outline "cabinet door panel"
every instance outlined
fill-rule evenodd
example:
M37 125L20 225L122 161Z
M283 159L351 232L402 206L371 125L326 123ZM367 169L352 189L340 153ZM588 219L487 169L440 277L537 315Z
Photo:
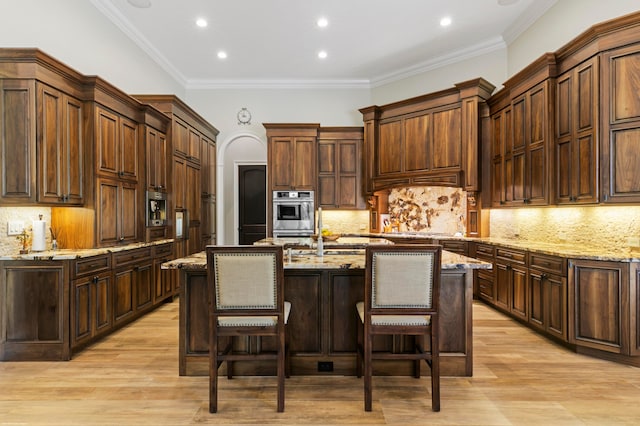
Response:
M178 156L174 156L173 171L173 189L175 209L181 210L186 208L185 190L186 178L186 160Z
M508 311L510 306L511 268L507 265L495 262L496 269L495 292L495 304L496 306Z
M12 202L21 203L35 201L35 190L36 186L35 177L36 171L35 154L36 150L35 141L36 135L35 122L32 118L35 114L35 87L32 81L21 80L0 80L1 98L0 103L0 143L2 167L0 169L0 199L4 202Z
M189 130L187 124L178 118L174 116L172 140L174 151L177 154L184 156L188 155L189 147Z
M79 342L92 336L92 324L91 317L93 311L91 305L91 296L92 284L91 279L85 279L74 282L73 289L73 299L72 304L74 311L73 310L72 339L72 346L75 346Z
M545 305L547 309L546 322L546 331L564 341L567 339L567 294L566 277L554 275L548 275L545 281L545 286L546 298Z
M84 149L83 128L83 102L65 95L63 107L64 130L63 135L63 162L61 168L64 179L63 191L66 196L65 203L82 204L84 200Z
M510 309L512 314L525 320L528 320L528 294L527 269L519 268L514 266L512 269L512 274L511 279L512 281Z
M138 127L137 123L123 117L120 117L120 131L118 148L120 151L119 157L120 165L120 176L128 179L137 180L138 176Z
M63 179L64 174L62 170L63 162L63 128L62 93L42 84L38 84L38 96L39 112L38 121L39 163L40 181L39 200L45 202L59 202L64 194Z
M609 262L581 261L571 260L569 271L569 322L569 342L579 345L616 353L628 353L629 347L629 302L629 264Z
M339 191L340 197L338 201L338 205L342 207L349 208L347 207L357 208L356 203L358 196L358 181L356 176L343 176L340 178Z
M111 328L112 320L112 296L111 273L101 275L95 284L95 299L93 303L95 314L95 321L96 335L107 331Z
M134 273L131 268L115 272L114 293L114 317L115 323L121 322L133 314L135 305L134 300Z
M530 132L528 143L533 146L540 144L544 145L547 139L546 134L546 128L548 120L546 115L547 107L546 103L547 101L545 85L541 85L529 93L530 105L530 110L527 119L529 120Z
M391 122L380 124L379 129L379 148L377 151L378 173L380 175L391 173L396 173L402 171L401 156L403 149L401 141L402 135L402 129L400 121Z
M612 87L613 91L613 99L611 100L612 110L611 121L615 122L632 119L640 119L640 97L637 96L640 91L640 52L635 51L613 58L611 62L613 81Z
M200 162L201 158L201 139L199 133L192 129L189 129L189 150L188 157L190 161Z
M299 137L295 139L294 150L295 148L294 159L294 185L295 189L305 189L314 190L316 183L316 152L317 148L315 138L305 138Z
M148 264L138 265L135 269L135 275L136 283L135 281L136 293L136 310L142 309L151 305L153 298L153 292L152 287L153 283L152 278L152 263L146 263Z
M121 189L121 205L122 211L117 217L120 219L121 223L120 237L121 241L136 241L138 234L138 226L137 226L139 207L138 209L137 188L135 184L123 183Z
M529 183L528 188L529 194L524 194L528 202L536 204L546 204L546 200L548 175L546 168L547 161L545 157L546 149L544 145L540 145L534 149L530 150L527 174L529 177Z
M546 308L544 293L544 279L541 273L531 269L529 276L529 324L539 329L544 330L545 326L545 320Z
M612 146L611 151L612 158L611 165L612 163L611 181L613 185L610 193L615 196L631 196L640 193L640 167L637 166L640 164L640 128L633 128L613 132L611 142Z
M304 274L296 275L292 273L285 276L285 299L293 304L287 331L291 343L290 348L291 354L302 353L318 354L323 353L322 338L322 307L325 306L321 289L322 277L320 272L313 274Z
M115 243L119 240L120 236L118 227L117 218L121 209L120 204L118 183L101 179L98 183L98 196L99 210L97 213L97 227L99 242L107 245Z
M363 274L355 275L335 273L330 275L331 297L331 301L330 305L332 309L330 313L331 346L329 349L330 353L339 353L343 352L356 353L357 327L357 320L354 312L355 304L364 299L364 278Z
M289 137L280 138L274 137L271 142L272 151L270 161L271 165L270 170L272 177L272 189L290 189L293 181L293 143L293 139Z
M430 159L432 151L431 134L431 114L404 119L404 138L405 142L404 153L404 162L406 171L429 170L430 166Z
M109 174L113 176L117 176L119 171L118 148L117 149L118 137L118 116L104 109L96 108L96 123L97 127L96 134L97 139L96 144L96 162L98 171Z
M433 153L432 168L433 170L449 168L461 168L462 160L461 154L462 150L461 119L461 108L456 108L451 110L437 112L433 114Z
M319 187L318 188L319 197L318 198L321 207L326 207L324 206L331 207L338 205L338 200L336 198L336 180L334 175L324 176L320 175L318 178Z

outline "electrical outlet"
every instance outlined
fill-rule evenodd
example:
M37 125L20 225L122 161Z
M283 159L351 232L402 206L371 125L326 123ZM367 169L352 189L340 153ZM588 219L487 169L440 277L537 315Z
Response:
M640 247L640 237L628 237L627 239L627 243L629 247Z
M24 222L22 221L14 221L10 220L8 223L7 228L7 235L11 236L12 235L18 235L22 233L24 229Z

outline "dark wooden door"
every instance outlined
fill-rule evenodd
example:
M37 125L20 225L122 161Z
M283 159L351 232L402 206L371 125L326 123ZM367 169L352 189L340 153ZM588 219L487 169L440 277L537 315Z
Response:
M239 166L239 229L239 244L247 245L266 237L266 166L262 165L250 165L246 166Z

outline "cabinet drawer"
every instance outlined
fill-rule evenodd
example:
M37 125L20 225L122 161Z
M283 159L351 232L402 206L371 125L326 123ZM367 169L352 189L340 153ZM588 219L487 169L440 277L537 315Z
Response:
M530 253L529 256L530 268L535 268L547 272L567 277L566 259L558 257L535 253Z
M443 246L443 250L445 250L459 254L467 256L468 254L468 244L466 241L448 240L439 240L436 242Z
M482 260L493 260L495 252L495 249L493 245L480 243L476 243L476 252L475 257Z
M496 248L496 258L499 259L508 261L512 263L522 264L522 265L526 264L526 252L524 251L510 249L500 248Z
M151 258L151 247L146 247L148 248L143 248L117 252L113 254L113 266L116 267L126 264L132 263Z
M161 257L171 257L173 253L173 245L171 244L162 244L164 245L155 246L154 249L154 257L158 258Z
M73 270L73 279L88 275L94 275L111 269L111 255L105 254L76 260L73 263L72 272Z

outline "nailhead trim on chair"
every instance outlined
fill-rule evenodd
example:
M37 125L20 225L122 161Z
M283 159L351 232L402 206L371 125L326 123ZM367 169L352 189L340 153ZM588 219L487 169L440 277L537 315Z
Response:
M430 308L432 299L431 286L426 286L427 290L426 294L411 294L412 284L418 280L425 280L414 287L421 289L425 288L424 282L432 282L433 265L434 257L432 253L411 253L407 252L397 253L375 253L372 260L372 308ZM397 263L403 258L417 257L424 257L429 267L424 276L415 275L414 271L396 269L402 266ZM385 269L378 272L380 264L386 263L391 257L395 257L393 264L384 264ZM378 291L386 289L384 292Z

